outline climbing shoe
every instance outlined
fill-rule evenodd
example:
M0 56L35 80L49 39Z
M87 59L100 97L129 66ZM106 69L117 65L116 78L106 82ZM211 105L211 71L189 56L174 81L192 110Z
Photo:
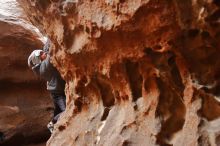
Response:
M52 121L48 123L47 127L51 133L52 133L54 129L54 125Z

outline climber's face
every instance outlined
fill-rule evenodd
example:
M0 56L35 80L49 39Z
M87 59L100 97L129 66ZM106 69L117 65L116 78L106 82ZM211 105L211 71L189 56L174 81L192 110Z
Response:
M43 52L41 52L40 57L41 61L45 60L47 56L47 53Z

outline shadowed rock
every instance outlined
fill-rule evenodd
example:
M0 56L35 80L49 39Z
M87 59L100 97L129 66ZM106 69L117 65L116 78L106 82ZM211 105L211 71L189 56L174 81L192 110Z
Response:
M32 50L43 46L42 37L37 28L32 25L24 14L22 10L18 5L15 0L5 0L0 2L0 67L1 65L0 74L0 145L6 146L10 146L14 145L18 146L27 143L32 143L40 141L46 141L49 136L49 132L47 131L46 126L50 118L52 110L51 102L48 94L46 90L45 83L36 78L27 65L27 59Z

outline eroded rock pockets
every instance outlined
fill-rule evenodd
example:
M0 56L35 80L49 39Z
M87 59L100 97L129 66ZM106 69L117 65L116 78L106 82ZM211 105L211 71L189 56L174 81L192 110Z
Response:
M47 145L174 145L210 145L218 142L217 133L208 129L213 126L211 121L219 118L219 104L217 100L219 96L219 33L219 3L215 1L194 1L190 0L184 1L179 0L175 1L161 0L155 1L151 0L115 1L50 1L44 2L40 0L30 1L19 0L32 21L42 31L46 32L52 41L52 52L53 62L67 82L66 92L67 96L67 109ZM103 121L105 123L101 131L97 130Z

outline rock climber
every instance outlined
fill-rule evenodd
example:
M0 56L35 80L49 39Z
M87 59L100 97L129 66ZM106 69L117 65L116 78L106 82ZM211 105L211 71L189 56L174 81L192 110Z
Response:
M50 56L48 52L49 48L49 45L45 43L44 50L34 50L30 55L28 59L28 65L32 70L32 71L40 77L47 81L47 89L50 93L54 103L54 114L53 118L49 123L47 126L51 133L52 133L54 126L55 122L56 123L60 116L63 111L65 110L66 106L66 98L64 90L65 86L65 81L61 78L60 74L57 70L50 62Z

